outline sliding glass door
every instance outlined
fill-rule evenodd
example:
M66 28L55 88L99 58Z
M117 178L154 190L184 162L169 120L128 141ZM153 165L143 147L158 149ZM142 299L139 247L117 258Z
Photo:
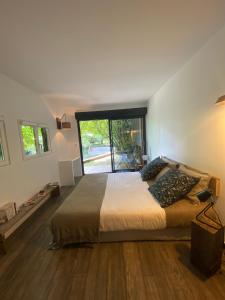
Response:
M147 108L137 108L133 109L112 110L104 111L80 112L75 113L75 116L78 122L78 126L82 167L84 174L94 173L113 172L130 171L139 169L142 162L142 155L145 154L145 115L147 112Z
M82 149L83 165L83 169L85 174L95 173L112 172L111 153L110 141L109 132L109 120L89 120L87 121L80 121L80 134Z
M141 165L142 161L142 155L144 152L143 118L133 118L131 119L126 119L110 120L110 126L111 138L112 148L111 146L112 154L112 161L113 171L130 170L135 170Z

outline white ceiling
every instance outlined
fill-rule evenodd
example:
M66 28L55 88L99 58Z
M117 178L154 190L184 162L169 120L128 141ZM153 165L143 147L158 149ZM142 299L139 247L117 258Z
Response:
M101 105L108 103L142 102L147 99L172 75L218 30L225 24L225 0L88 0L0 0L0 71L45 96L52 101L69 101L70 105Z

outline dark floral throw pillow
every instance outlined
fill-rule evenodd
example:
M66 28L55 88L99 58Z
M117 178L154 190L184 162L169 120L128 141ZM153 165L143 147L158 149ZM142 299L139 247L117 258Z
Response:
M189 193L194 186L195 185L199 182L200 178L197 178L186 174L180 171L175 169L172 169L168 171L161 177L152 185L148 189L158 202L159 202L160 206L164 208L167 207L183 197L188 193Z
M160 171L168 165L168 163L163 160L159 157L158 157L155 159L145 166L144 166L140 172L141 174L142 180L145 181L152 179L157 176Z

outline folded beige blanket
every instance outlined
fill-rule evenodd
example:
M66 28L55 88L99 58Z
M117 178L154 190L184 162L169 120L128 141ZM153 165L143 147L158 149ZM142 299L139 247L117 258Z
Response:
M105 191L107 180L107 174L94 174L90 175L85 175L81 180L79 184L59 208L55 213L51 221L50 228L53 235L53 242L60 246L73 243L94 242L98 241L99 237L100 215L100 211Z

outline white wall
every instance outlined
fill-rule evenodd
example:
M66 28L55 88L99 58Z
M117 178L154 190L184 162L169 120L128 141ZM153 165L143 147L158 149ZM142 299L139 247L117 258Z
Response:
M71 129L57 130L56 135L56 149L58 161L71 160L75 158L80 156L79 143L77 124L74 114L76 110L76 107L67 102L66 98L62 101L58 101L54 99L44 99L44 103L45 102L55 121L56 117L61 118L64 113L66 114L67 121L71 122Z
M225 94L225 26L221 31L216 34L195 56L152 97L149 102L148 127L148 150L152 157L162 154L202 170L210 173L221 178L222 184L221 196L217 204L218 209L225 223L225 106L217 106L214 104L218 97Z
M19 205L30 198L32 195L40 190L46 183L59 180L56 153L55 137L56 133L56 127L54 119L41 99L31 91L12 80L1 74L0 75L0 115L4 115L11 162L9 166L0 167L0 204L10 201L15 201ZM47 124L48 128L49 128L51 140L52 152L48 155L41 157L28 160L23 160L22 156L17 119Z
M78 133L77 124L75 120L74 114L72 115L67 114L67 120L72 123L71 124L71 129L57 130L56 136L57 156L59 161L67 160L71 160L80 156L79 144Z

